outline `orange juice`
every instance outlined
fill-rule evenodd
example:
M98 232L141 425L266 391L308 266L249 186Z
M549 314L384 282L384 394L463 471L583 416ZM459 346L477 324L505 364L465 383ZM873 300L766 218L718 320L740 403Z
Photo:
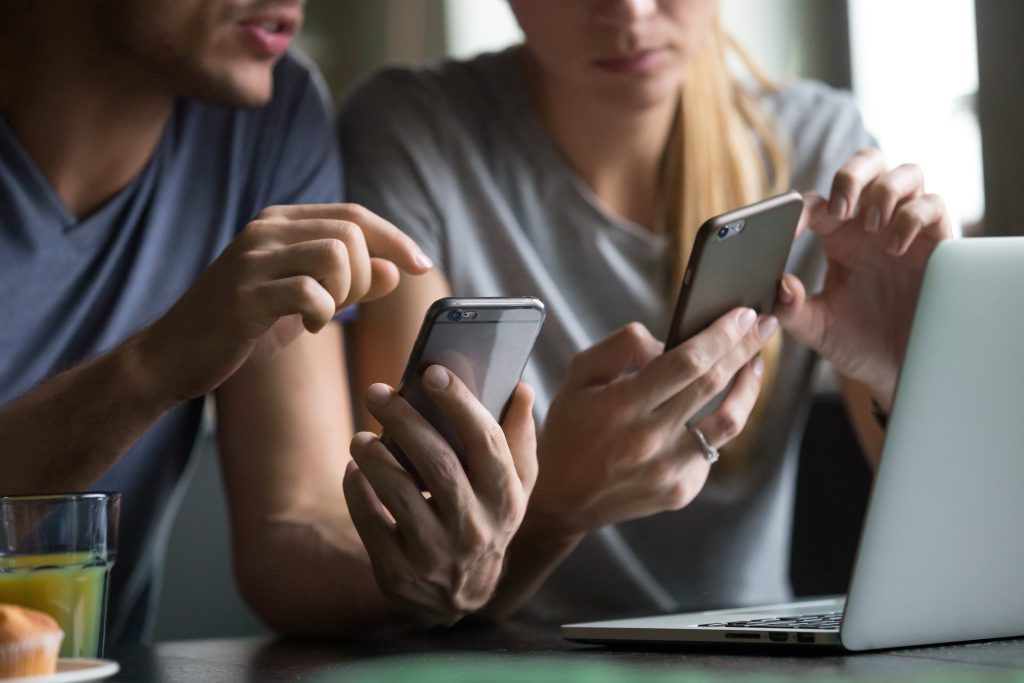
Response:
M109 562L91 553L60 553L52 554L0 556L0 603L15 604L49 613L58 623L65 633L60 657L99 657L101 653Z

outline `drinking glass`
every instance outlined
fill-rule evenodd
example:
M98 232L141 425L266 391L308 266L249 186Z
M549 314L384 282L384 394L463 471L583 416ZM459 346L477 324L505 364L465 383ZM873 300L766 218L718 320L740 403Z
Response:
M102 657L104 648L105 622L109 571L116 557L120 503L120 494L113 491L48 495L0 496L0 603L16 604L50 614L65 632L60 657Z

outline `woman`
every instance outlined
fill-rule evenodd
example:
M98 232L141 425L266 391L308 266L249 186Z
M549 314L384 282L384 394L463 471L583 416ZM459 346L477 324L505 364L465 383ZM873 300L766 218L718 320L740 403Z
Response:
M533 614L570 619L786 600L789 594L787 564L796 447L816 350L843 373L864 439L877 438L862 415L889 407L923 264L935 242L950 234L942 201L924 193L920 169L909 165L888 171L847 96L808 82L777 90L758 76L756 86L740 85L725 66L729 39L720 27L714 0L509 0L526 38L524 46L423 71L385 71L362 86L347 103L340 125L350 195L409 232L439 266L428 275L404 279L395 295L365 307L353 331L359 387L379 377L397 381L423 311L432 300L452 292L467 296L530 294L545 300L550 314L524 379L536 388L539 476L490 611L506 614L528 601ZM780 340L775 317L737 309L667 354L655 337L664 333L694 232L703 219L790 187L807 192L803 234L796 240L775 313L792 339ZM721 406L690 431L684 424L735 375L738 379ZM712 470L700 437L724 454ZM808 299L804 283L819 284L827 264L823 292Z

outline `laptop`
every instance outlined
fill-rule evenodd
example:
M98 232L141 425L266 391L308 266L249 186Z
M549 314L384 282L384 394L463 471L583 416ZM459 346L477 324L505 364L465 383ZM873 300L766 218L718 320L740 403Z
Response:
M766 606L563 625L562 636L581 643L628 644L736 643L815 648L840 648L855 651L1020 636L1024 634L1024 236L947 241L938 246L929 259L890 419L881 462L875 477L847 595Z

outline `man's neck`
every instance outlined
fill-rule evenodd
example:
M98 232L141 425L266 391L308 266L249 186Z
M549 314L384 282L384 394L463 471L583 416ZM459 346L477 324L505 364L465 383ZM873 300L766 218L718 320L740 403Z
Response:
M557 84L547 83L535 67L526 65L533 98L541 119L556 145L573 169L586 183L604 209L654 231L660 230L658 211L662 160L677 108L675 101L643 110L633 111L604 105L558 88Z
M68 209L80 219L92 213L130 182L142 170L157 145L173 103L173 97L155 87L138 66L102 42L91 29L88 17L68 17L69 7L85 8L90 3L67 3L60 8L63 17L47 16L46 3L14 3L14 20L0 28L0 61L6 65L0 77L0 113Z

